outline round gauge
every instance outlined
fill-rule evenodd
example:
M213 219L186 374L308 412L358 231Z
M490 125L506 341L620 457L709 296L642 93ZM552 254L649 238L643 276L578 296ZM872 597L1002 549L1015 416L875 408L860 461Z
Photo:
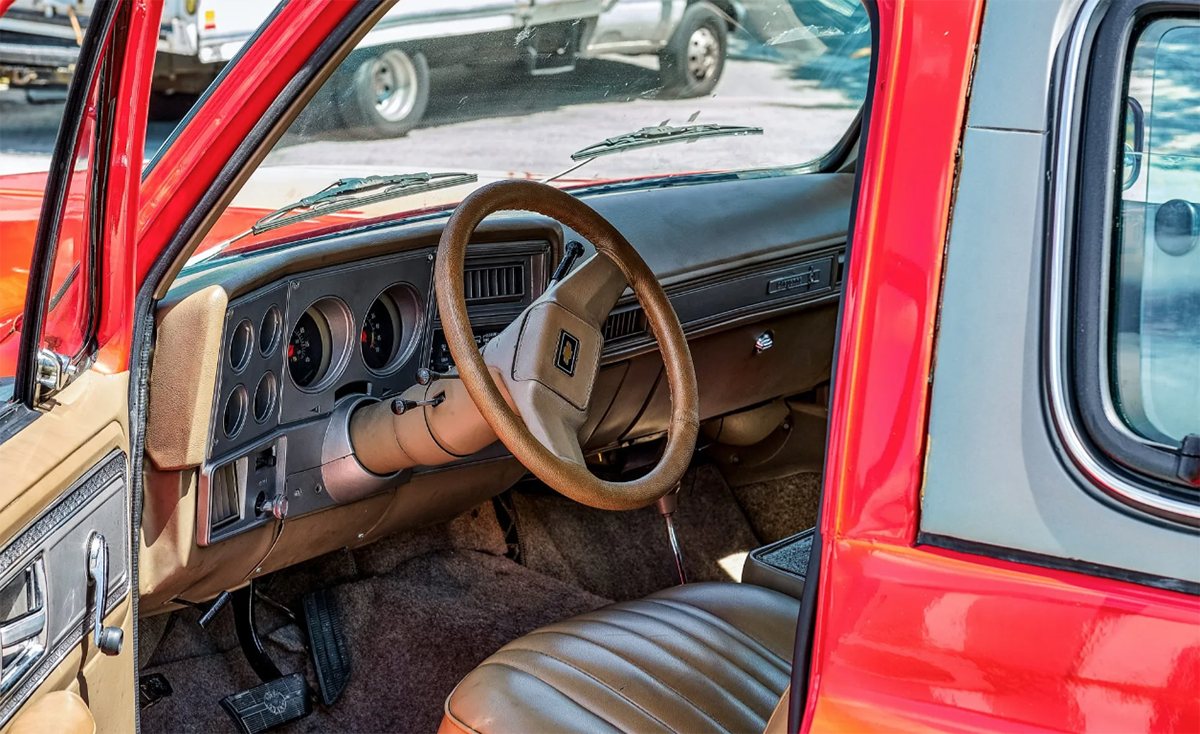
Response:
M232 333L228 354L230 366L235 372L239 372L246 367L251 355L253 336L253 327L248 319L244 319L237 324Z
M246 418L248 399L247 393L243 385L237 385L228 397L223 414L223 427L226 437L232 438L241 430Z
M384 293L374 301L367 313L363 323L360 338L360 344L363 360L368 368L376 371L383 370L389 363L395 354L398 341L397 337L402 328L399 315L390 295Z
M265 314L260 325L259 336L259 345L260 353L264 356L269 356L274 352L279 340L282 324L282 316L278 305L272 305Z
M369 370L375 373L387 373L399 368L413 354L422 331L423 301L416 289L409 283L398 283L389 287L373 302L364 318L360 335L360 346L363 362Z
M325 374L330 362L332 343L329 326L325 317L318 309L310 307L298 320L290 336L287 348L287 356L289 372L292 379L298 387L305 388L319 381Z
M277 381L273 372L267 371L259 381L255 394L253 404L253 411L255 419L258 423L264 422L269 417L276 404L277 389Z

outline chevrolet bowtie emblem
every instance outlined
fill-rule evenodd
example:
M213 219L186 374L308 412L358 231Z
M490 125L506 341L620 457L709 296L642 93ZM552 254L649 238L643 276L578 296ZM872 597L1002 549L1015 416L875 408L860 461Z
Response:
M560 330L560 334L555 359L555 366L560 370L570 376L574 374L579 348L579 340L574 336L564 330Z

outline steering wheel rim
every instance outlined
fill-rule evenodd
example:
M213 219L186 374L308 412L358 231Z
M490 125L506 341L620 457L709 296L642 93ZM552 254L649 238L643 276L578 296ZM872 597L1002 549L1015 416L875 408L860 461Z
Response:
M458 205L442 233L435 264L435 286L442 328L461 380L478 409L503 444L538 478L559 492L586 505L609 510L633 509L648 505L672 490L688 468L697 440L699 422L698 395L694 368L684 332L665 292L644 260L618 230L583 202L555 188L530 181L500 181L477 189ZM489 215L501 211L529 211L552 218L579 233L618 268L642 306L649 328L659 344L671 393L671 413L665 450L657 465L648 474L628 482L612 482L595 477L582 462L567 461L538 440L510 404L511 395L502 394L502 386L510 377L491 370L476 345L467 313L463 277L467 246L477 226ZM525 310L518 322L522 324L536 303Z

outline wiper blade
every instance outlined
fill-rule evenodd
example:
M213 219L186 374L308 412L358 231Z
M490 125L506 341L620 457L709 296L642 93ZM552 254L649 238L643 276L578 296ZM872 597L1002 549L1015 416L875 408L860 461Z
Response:
M609 138L584 148L572 154L571 159L575 161L589 160L601 156L637 149L679 142L691 142L702 138L728 136L760 135L764 132L762 127L714 124L693 124L698 112L689 119L687 124L676 126L668 126L669 119L655 126L644 127L633 132Z
M434 173L423 172L341 179L323 190L277 210L259 219L249 232L256 235L292 224L321 216L388 200L476 182L479 177L475 174L460 172L446 172Z

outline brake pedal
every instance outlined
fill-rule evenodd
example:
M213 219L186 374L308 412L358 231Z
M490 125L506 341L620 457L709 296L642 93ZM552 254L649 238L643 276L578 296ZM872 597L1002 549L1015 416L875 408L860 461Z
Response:
M326 706L332 705L341 695L349 681L351 673L349 650L335 596L329 589L322 589L303 596L303 612L312 656L323 701Z
M253 688L228 696L220 701L221 705L232 718L242 734L255 734L307 716L312 711L307 682L302 674L295 673L266 682Z

